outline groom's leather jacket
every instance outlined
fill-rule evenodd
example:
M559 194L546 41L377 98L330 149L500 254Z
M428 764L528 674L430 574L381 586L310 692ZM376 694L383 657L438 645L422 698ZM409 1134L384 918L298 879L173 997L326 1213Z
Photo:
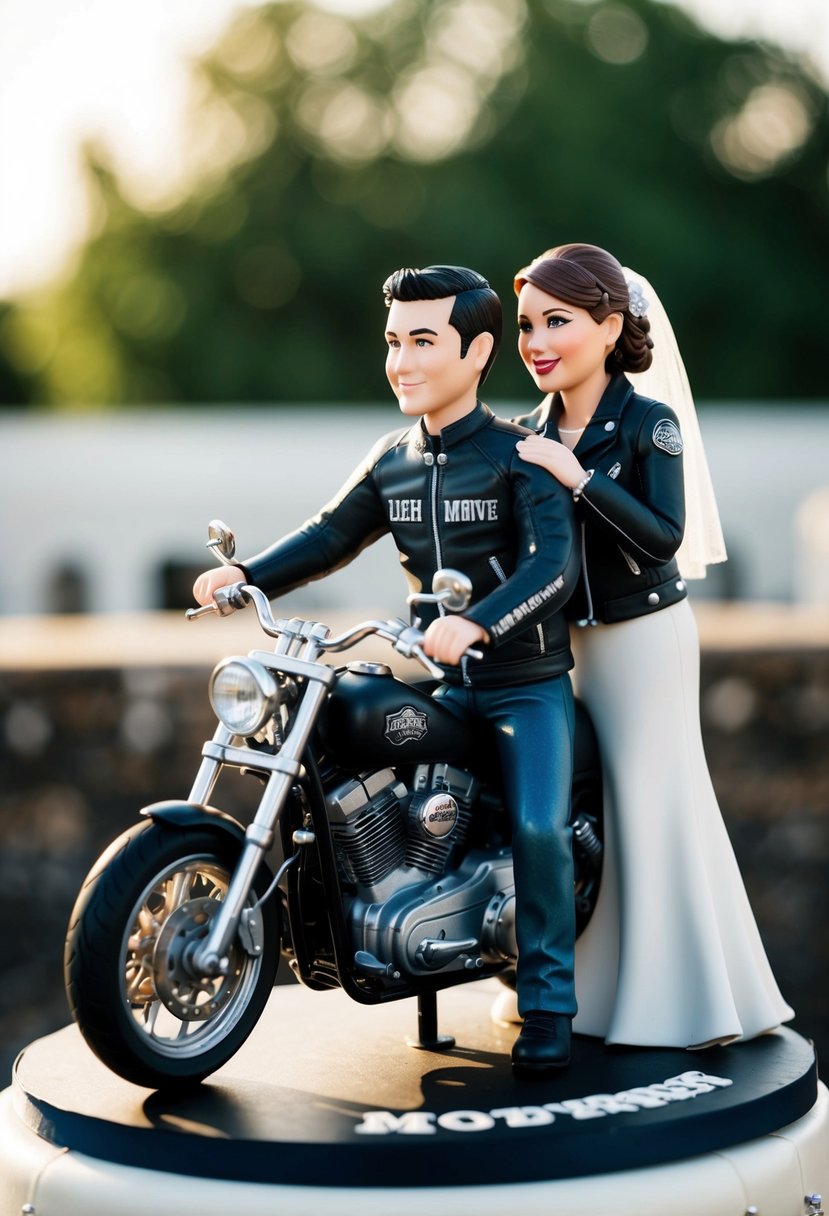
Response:
M410 591L430 591L433 574L440 567L458 568L472 578L473 600L463 616L482 625L491 638L483 660L464 662L458 673L446 672L449 682L463 681L479 687L526 683L566 672L572 665L566 620L560 611L576 584L579 565L571 494L545 471L520 459L515 444L526 430L497 417L480 401L473 411L432 438L421 423L381 438L333 500L316 516L266 550L240 564L248 580L273 597L339 569L384 533L392 533ZM440 610L430 604L417 607L424 629Z

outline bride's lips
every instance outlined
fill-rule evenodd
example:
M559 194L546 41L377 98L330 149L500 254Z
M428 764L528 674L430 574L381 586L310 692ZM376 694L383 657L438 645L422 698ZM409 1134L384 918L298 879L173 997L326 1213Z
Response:
M542 376L546 375L556 368L561 359L559 358L548 360L533 361L533 369L537 374Z

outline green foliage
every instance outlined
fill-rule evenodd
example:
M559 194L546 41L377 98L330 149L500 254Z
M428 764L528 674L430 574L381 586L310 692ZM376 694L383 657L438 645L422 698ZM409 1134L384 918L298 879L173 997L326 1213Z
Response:
M100 152L86 151L99 219L70 280L0 312L0 389L6 398L67 407L111 404L384 400L381 282L396 267L444 261L470 265L486 274L505 300L507 340L486 389L491 400L529 400L535 394L512 343L512 276L533 256L554 244L581 239L606 246L653 281L669 310L699 398L826 396L817 273L827 263L827 93L800 65L771 47L713 39L674 8L648 0L397 0L364 20L347 20L302 3L275 3L244 12L202 66L202 102L193 119L193 146L205 148L185 197L163 210L132 205Z

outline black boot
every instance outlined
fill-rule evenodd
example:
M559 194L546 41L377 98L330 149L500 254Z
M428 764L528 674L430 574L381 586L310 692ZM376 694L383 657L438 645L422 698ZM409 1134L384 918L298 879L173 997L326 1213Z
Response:
M570 1061L571 1027L572 1019L570 1015L538 1010L527 1013L520 1033L512 1048L512 1065L516 1072L538 1072L564 1068Z

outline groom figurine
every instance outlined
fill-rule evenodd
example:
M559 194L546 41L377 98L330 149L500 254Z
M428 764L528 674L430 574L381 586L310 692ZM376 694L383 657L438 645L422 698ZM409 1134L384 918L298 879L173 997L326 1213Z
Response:
M574 711L568 672L572 665L567 624L560 610L576 584L578 565L571 494L543 470L518 458L516 446L525 429L495 417L476 395L496 355L501 335L501 303L483 276L462 267L434 266L421 270L399 269L386 280L386 373L401 410L414 424L381 438L338 493L313 519L237 567L223 567L201 574L193 588L197 602L208 605L217 589L242 578L274 597L338 569L383 534L392 533L411 592L430 588L435 570L446 566L462 569L472 580L474 598L463 615L445 615L442 606L421 605L426 653L448 668L435 696L479 724L483 745L494 738L502 772L505 801L511 820L516 898L517 994L524 1025L511 1053L517 1072L561 1068L569 1062L571 1021L576 1009L573 974L575 927L572 839L569 819ZM476 662L463 656L469 647L482 646L485 656Z

